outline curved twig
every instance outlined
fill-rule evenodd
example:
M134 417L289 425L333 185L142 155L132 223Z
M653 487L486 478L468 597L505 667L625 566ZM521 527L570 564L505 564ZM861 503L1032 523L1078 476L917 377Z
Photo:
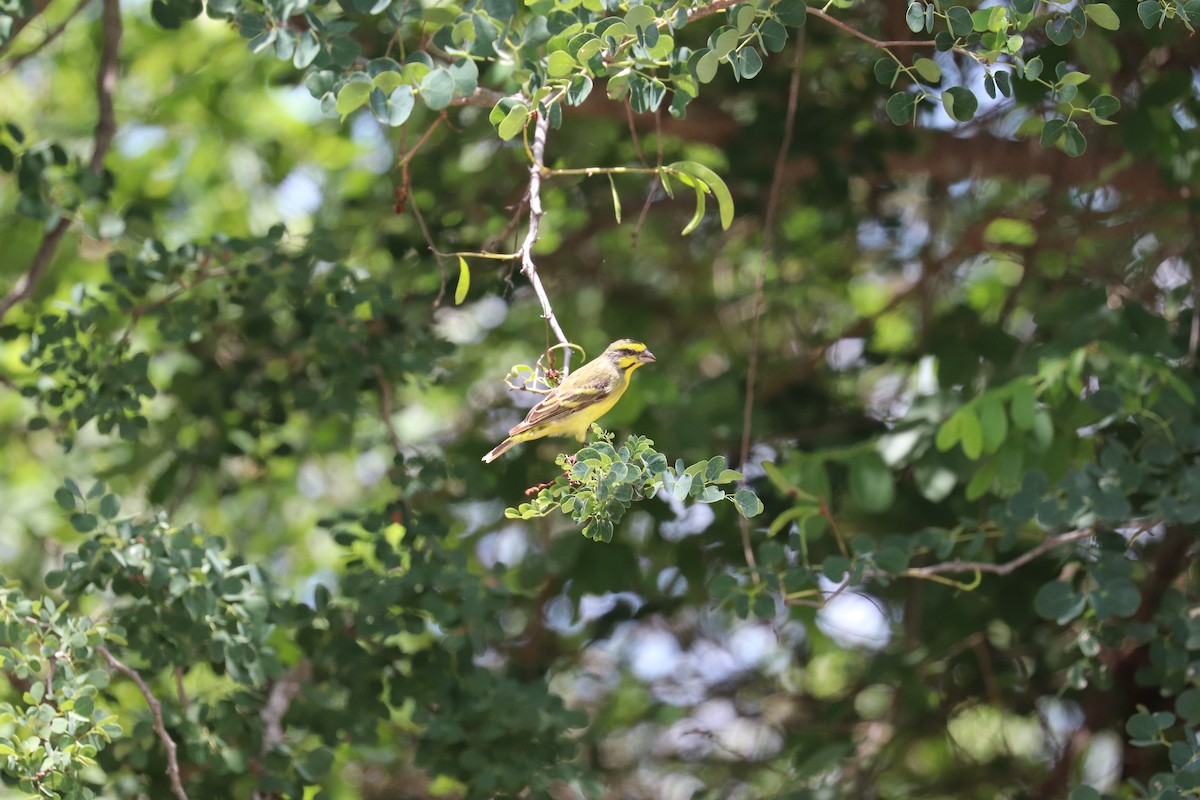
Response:
M149 705L154 721L154 730L166 748L167 756L167 771L173 792L177 800L190 800L182 784L177 757L177 745L166 730L163 718L161 703L155 696L139 673L116 658L105 646L101 645L96 649L110 666L134 681ZM115 0L106 0L106 2L115 2Z
M81 0L65 18L46 34L42 41L28 50L20 53L13 57L10 61L0 64L0 74L15 70L20 64L39 53L61 35L69 24L92 0ZM5 45L9 44L12 40L10 39Z
M544 167L543 163L550 115L539 113L534 128L534 134L531 150L530 178L528 195L529 207L529 226L524 240L519 250L522 266L521 271L530 282L541 304L543 317L556 337L559 344L564 346L564 376L570 372L570 343L556 318L532 257L532 249L538 239L541 219L544 213L540 195Z
M746 385L742 422L742 435L738 461L744 473L749 456L751 441L751 426L760 347L762 309L766 263L774 247L774 228L785 170L783 169L793 137L804 51L804 39L802 34L796 45L783 132L776 160L775 172L769 192L763 227L762 258L755 279L750 351L748 357ZM745 558L757 584L759 579L756 560L750 539L749 522L745 517L740 517L741 539Z

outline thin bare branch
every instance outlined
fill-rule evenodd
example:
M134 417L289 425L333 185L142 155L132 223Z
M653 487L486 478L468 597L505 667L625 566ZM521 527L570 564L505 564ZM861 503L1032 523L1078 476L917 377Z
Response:
M292 701L304 685L304 681L308 675L308 662L304 661L271 684L271 692L266 698L266 702L259 714L263 721L263 757L283 743L283 718L292 706Z
M104 159L111 145L116 128L112 94L115 88L119 64L119 49L122 31L119 0L103 0L101 20L102 42L96 81L98 116L93 138L94 144L90 167L97 175L102 172ZM27 271L0 300L0 322L13 306L31 297L53 258L60 242L71 222L64 217L44 236ZM36 13L44 9L46 3L42 3Z
M190 706L190 701L186 693L184 685L184 673L182 668L177 666L174 671L177 693L181 708L186 712Z
M116 658L105 646L101 645L96 649L112 668L127 676L137 685L150 707L154 721L154 729L166 749L168 763L167 770L173 792L177 800L189 800L182 784L177 757L177 746L167 731L163 719L161 704L138 672ZM106 2L115 2L115 0L106 0Z
M570 343L556 318L532 257L532 250L539 237L540 221L544 213L540 195L544 167L544 157L549 121L549 114L538 114L534 129L534 134L531 150L530 178L528 195L529 211L529 224L525 238L520 248L522 267L521 271L530 282L541 304L543 316L560 344L564 346L564 376L570 372Z
M27 51L22 52L13 57L10 61L0 64L0 74L14 70L27 60L40 52L58 38L64 31L69 24L86 6L90 4L91 0L81 0L67 17L45 34L42 41ZM11 43L11 38L5 45Z
M433 122L412 148L407 151L399 160L397 164L398 167L405 167L419 151L429 138L447 117L446 113L443 109Z
M797 111L804 46L803 33L795 48L783 133L777 155L774 175L769 192L764 222L763 240L759 268L755 278L752 325L742 422L742 436L738 462L744 472L749 458L752 416L759 358L764 282L767 260L771 257L775 243L774 228L777 215L785 164L793 137L795 118ZM757 566L750 538L749 521L744 517L740 517L742 547L747 564L753 571ZM760 579L755 570L752 574L756 582Z
M27 17L18 17L14 19L6 41L0 44L0 57L11 46L20 32L35 19L43 13L49 4L50 0L38 0L31 14Z
M96 79L96 91L98 110L98 118L93 137L94 145L90 166L91 170L98 174L102 172L104 159L110 147L116 131L116 125L113 99L119 68L119 49L123 31L119 0L103 0L101 17L102 45Z
M62 218L43 238L28 270L18 280L9 292L0 299L0 321L12 307L30 297L35 287L51 261L59 243L71 223L67 218Z
M397 453L402 453L402 444L392 420L394 408L393 399L393 388L380 365L375 364L374 368L377 384L380 390L380 416L388 435L389 442Z
M833 25L855 37L879 49L895 47L935 47L935 42L931 40L879 40L864 33L820 9L813 6L808 6L807 13Z
M1049 536L1036 546L1010 561L998 563L955 560L927 566L908 569L900 575L906 577L922 577L946 573L977 572L1006 576L1044 554L1062 545L1086 539L1095 535L1094 531L1090 528L1078 530L1055 536Z

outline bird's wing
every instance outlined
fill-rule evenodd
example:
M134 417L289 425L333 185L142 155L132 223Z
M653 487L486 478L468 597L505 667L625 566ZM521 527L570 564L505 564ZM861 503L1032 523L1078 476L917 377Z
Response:
M531 408L524 420L510 430L509 435L515 435L526 431L538 425L558 421L581 409L599 402L609 395L612 388L612 376L602 374L588 377L576 382L570 381L577 373L572 373L565 381L543 400Z

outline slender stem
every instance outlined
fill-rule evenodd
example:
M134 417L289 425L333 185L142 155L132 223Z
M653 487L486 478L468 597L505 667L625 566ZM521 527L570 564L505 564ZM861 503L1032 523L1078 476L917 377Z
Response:
M36 5L28 17L17 17L14 19L6 41L0 44L0 56L12 45L18 35L24 28L45 11L49 4L50 0L38 0Z
M919 578L946 573L978 571L1003 576L1011 573L1049 551L1062 545L1092 537L1096 534L1091 528L1073 531L1056 536L1049 536L1036 546L1010 561L1001 563L987 562L973 562L957 560L922 567L910 568L900 574L904 577L914 577Z
M101 645L96 649L112 668L129 677L138 687L149 705L154 721L154 729L166 749L168 762L167 771L173 792L177 800L189 800L182 784L177 757L177 746L167 731L164 724L161 704L138 672L116 658L105 646Z
M799 37L795 50L782 138L777 154L773 179L769 192L764 222L762 247L759 268L755 277L751 342L747 368L746 388L742 420L742 437L738 462L744 472L749 458L751 439L753 406L759 359L764 283L767 260L771 257L775 242L774 231L786 161L794 133L804 49L804 39ZM743 517L740 521L742 545L747 564L753 570L758 569L750 538L749 521ZM759 578L756 570L753 574L757 583Z
M529 204L529 226L524 240L518 252L521 254L522 272L530 282L541 304L543 316L560 344L564 345L564 378L570 369L570 344L555 315L532 257L532 250L539 237L540 221L544 213L540 195L544 167L543 165L549 121L548 114L539 114L535 126L531 153L530 176L528 196Z
M839 28L853 36L877 48L882 49L893 47L936 47L935 42L930 40L879 40L864 33L820 9L810 6L807 11L808 15L817 17Z
M89 4L92 0L81 0L68 16L47 33L42 41L27 51L22 52L16 55L10 60L0 65L0 74L14 70L21 64L41 51L61 35L72 20ZM4 44L11 43L11 39Z
M442 122L446 120L447 116L445 111L443 110L411 149L401 157L397 164L397 168L406 166L417 153Z
M94 133L94 146L90 169L99 175L103 169L103 162L116 131L116 125L113 98L119 67L119 48L123 31L119 0L103 0L101 18L102 40L103 44L96 76L96 91L98 110L98 118Z

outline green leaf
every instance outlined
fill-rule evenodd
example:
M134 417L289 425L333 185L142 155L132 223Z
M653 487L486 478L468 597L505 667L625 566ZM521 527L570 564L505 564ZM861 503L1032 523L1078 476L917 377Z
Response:
M1061 85L1080 85L1090 79L1090 74L1075 71L1071 71L1064 74L1057 82Z
M726 574L716 575L709 583L708 586L709 594L715 599L722 600L729 596L737 587L737 581L732 575Z
M1110 579L1100 583L1097 589L1089 594L1089 599L1099 619L1109 619L1119 617L1128 617L1136 613L1140 605L1141 599L1140 593L1132 582L1126 579Z
M1064 623L1078 616L1084 610L1086 603L1086 598L1069 584L1061 581L1051 581L1040 588L1034 599L1034 609L1037 614L1045 619Z
M510 109L498 126L498 133L501 139L507 141L512 139L524 129L530 114L529 108L523 104L517 104Z
M80 533L88 533L96 529L98 525L97 519L93 514L87 513L76 513L71 515L70 520L72 527Z
M732 496L732 500L739 512L743 517L750 518L756 516L761 513L763 509L763 505L760 499L750 490L743 489L735 492Z
M705 185L717 199L722 228L727 230L732 222L734 211L733 199L726 184L717 173L705 166L693 161L677 161L667 166L671 169L693 177Z
M696 64L696 78L702 83L706 84L712 81L716 76L720 63L718 54L710 50L702 55L698 60Z
M999 398L992 395L985 395L978 404L978 415L983 437L983 451L987 453L995 453L1004 442L1008 432L1008 421L1002 403Z
M779 0L772 9L779 19L786 25L793 27L800 27L805 25L807 13L806 4L801 0Z
M448 107L453 98L455 86L454 78L446 68L440 67L427 73L420 83L419 92L423 103L432 110L440 110Z
M940 66L932 59L920 57L915 61L914 66L915 71L926 81L930 83L936 83L941 80L942 74Z
M1086 150L1087 143L1086 138L1075 121L1071 121L1066 124L1065 137L1063 144L1063 149L1069 156L1076 157L1081 156Z
M1010 389L1009 395L1010 411L1014 426L1023 431L1027 431L1033 428L1038 407L1036 393L1031 383L1027 379L1021 378L1009 383Z
M468 264L461 255L458 259L460 268L458 281L455 292L454 301L456 305L461 305L466 298L469 291L470 281L470 272Z
M914 117L917 104L920 100L920 96L904 91L891 95L886 103L885 110L890 120L897 125L904 125L911 121Z
M953 119L960 122L967 122L973 118L978 107L978 100L971 91L963 87L955 86L944 91L942 97L942 103L948 115Z
M616 222L619 224L621 221L621 206L618 193L615 186L615 181L611 172L608 175L613 203Z
M455 93L461 96L466 96L475 91L478 85L478 78L479 72L478 67L472 59L462 58L447 67L453 80Z
M985 495L990 488L999 470L1000 462L996 459L990 459L979 467L968 483L964 491L964 495L968 501L974 501Z
M971 409L964 407L956 413L962 417L960 424L960 442L964 453L970 460L978 460L983 450L983 439L982 428L979 419Z
M1162 26L1166 16L1166 11L1162 4L1156 0L1142 0L1137 7L1137 13L1145 28L1149 29Z
M689 222L682 231L682 235L688 235L698 226L703 219L706 207L706 194L702 186L693 181L693 186L696 196L696 204L693 216Z
M1151 715L1147 713L1138 713L1131 717L1127 722L1125 728L1126 732L1134 739L1143 740L1156 740L1159 734L1160 728Z
M297 69L305 69L312 63L320 52L320 44L315 34L310 29L297 36L295 48L292 58L293 64Z
M639 27L645 28L655 24L656 18L654 8L648 5L638 5L630 8L623 19L630 30L634 30Z
M873 66L873 70L876 80L881 84L889 87L893 87L896 79L900 72L900 66L893 58L885 57L877 60Z
M59 487L54 494L54 498L57 504L65 511L74 511L76 507L76 498L69 490L64 487Z
M295 762L296 771L308 782L315 783L329 771L334 761L334 755L332 750L326 747L319 747L306 754L299 760Z
M369 82L352 81L345 84L338 93L335 108L338 114L344 119L351 113L366 104L374 85Z
M717 455L707 461L704 472L706 482L718 482L718 478L726 471L726 461L725 457L721 455Z
M1043 148L1050 148L1056 145L1063 135L1066 128L1066 121L1062 119L1054 118L1045 122L1043 126L1040 138L1040 143Z
M849 472L848 478L851 494L855 501L866 513L880 513L887 510L892 505L895 495L895 482L892 473L878 453L871 451L857 454L848 462Z
M760 25L759 32L768 51L773 52L779 52L783 50L786 45L788 36L786 27L777 20L773 18L767 18Z
M924 3L920 2L913 2L906 8L906 23L912 32L917 33L924 32L925 28L926 11Z
M572 72L576 67L576 61L569 53L563 50L551 52L547 59L547 74L552 78L559 78L564 77ZM646 8L642 6L640 8Z
M971 13L968 9L962 6L952 6L945 11L950 31L955 37L960 38L965 37L972 33L974 27Z
M747 47L739 51L737 56L736 67L741 78L746 79L751 79L758 75L763 66L763 62L757 51L751 47Z
M392 127L397 127L405 123L408 119L415 104L414 94L411 86L401 85L391 92L387 100L386 114L382 121Z
M1073 31L1074 27L1069 16L1065 15L1052 17L1046 24L1045 29L1047 38L1056 45L1062 46L1070 42L1074 35Z
M1184 691L1176 698L1175 705L1175 710L1177 714L1188 722L1188 724L1195 725L1200 722L1200 689L1193 687Z
M99 506L100 513L105 519L112 520L119 514L121 506L120 498L113 494L106 494L101 500Z
M1103 29L1113 31L1118 30L1120 26L1120 19L1114 10L1108 5L1104 3L1092 3L1084 6L1084 12L1088 19Z
M949 450L961 439L962 416L956 412L943 422L939 428L935 440L935 445L938 450L944 452Z
M1025 63L1024 72L1025 79L1031 81L1037 80L1040 76L1043 70L1043 63L1039 55Z
M1120 101L1114 96L1107 94L1101 94L1094 98L1089 104L1089 108L1094 117L1108 118L1120 110Z

